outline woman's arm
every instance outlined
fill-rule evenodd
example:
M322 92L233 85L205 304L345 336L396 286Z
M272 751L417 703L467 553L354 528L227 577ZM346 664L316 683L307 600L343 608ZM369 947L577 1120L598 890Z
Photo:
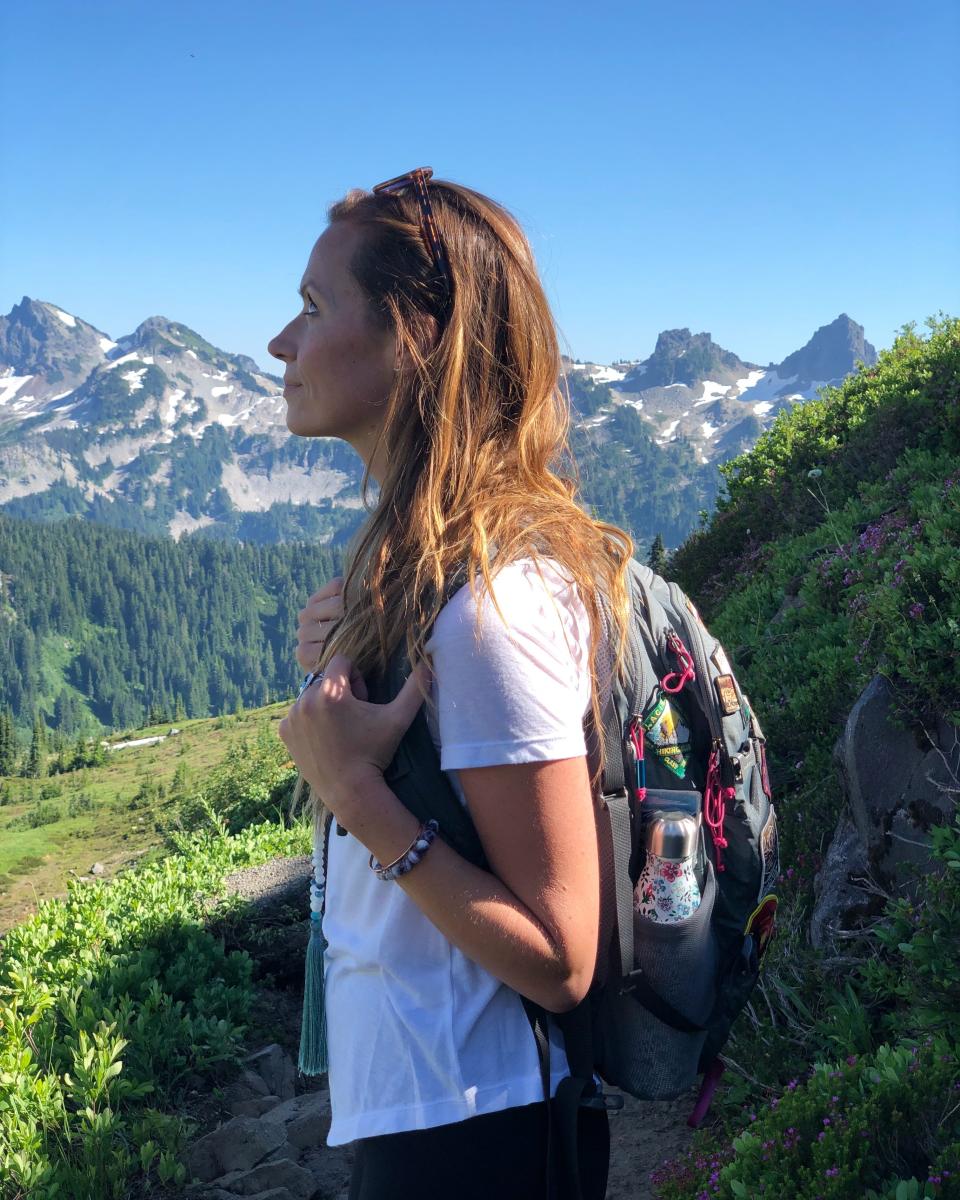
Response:
M599 915L599 875L596 828L585 756L560 760L462 769L458 775L491 869L487 872L469 863L438 837L414 870L383 887L400 886L435 925L461 951L511 987L549 1011L562 1012L574 1007L590 988L597 951ZM343 825L383 863L392 862L406 850L416 834L418 822L381 778L366 776L361 783L342 784L332 805Z

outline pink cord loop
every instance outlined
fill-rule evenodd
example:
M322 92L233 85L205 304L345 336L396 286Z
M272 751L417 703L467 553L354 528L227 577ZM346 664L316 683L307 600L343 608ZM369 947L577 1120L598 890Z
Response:
M692 656L681 640L674 632L667 634L667 644L676 656L682 669L680 672L667 673L660 681L660 685L663 690L671 694L681 691L688 681L693 681L696 677Z
M710 756L704 793L704 818L710 830L716 856L716 870L722 873L725 869L722 859L722 851L727 848L728 842L723 834L726 806L727 801L733 802L735 795L735 788L722 786L720 780L720 746L715 744Z
M629 736L634 751L636 763L635 797L638 803L642 803L646 800L645 757L644 729L641 721L637 718L629 728Z

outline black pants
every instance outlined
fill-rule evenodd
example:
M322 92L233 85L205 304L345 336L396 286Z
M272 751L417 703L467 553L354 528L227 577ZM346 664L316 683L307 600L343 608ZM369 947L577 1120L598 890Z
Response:
M559 1179L554 1196L547 1197L547 1125L545 1105L542 1101L432 1128L371 1137L357 1141L348 1200L496 1200L567 1200L565 1181ZM579 1147L582 1200L604 1200L609 1160L609 1133L607 1113L602 1110L580 1109ZM553 1159L559 1161L556 1144Z

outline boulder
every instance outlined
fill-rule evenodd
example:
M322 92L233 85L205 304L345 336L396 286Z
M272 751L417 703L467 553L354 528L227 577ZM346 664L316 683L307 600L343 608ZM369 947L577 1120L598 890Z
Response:
M266 1094L277 1096L283 1101L293 1098L295 1091L296 1069L290 1056L278 1045L273 1043L241 1060L246 1069L260 1076L267 1088Z
M272 1094L269 1087L261 1075L253 1070L246 1068L224 1088L224 1099L226 1104L232 1108L236 1104L259 1098L263 1098Z
M286 1158L266 1163L262 1163L248 1171L230 1173L217 1180L218 1186L238 1196L262 1198L262 1194L277 1188L283 1188L296 1200L311 1200L319 1194L320 1187L315 1175Z
M281 1103L280 1098L269 1094L268 1096L258 1096L250 1099L234 1102L230 1107L231 1115L236 1116L246 1116L259 1117Z
M249 1170L286 1141L283 1124L272 1124L253 1117L236 1117L197 1140L184 1154L184 1162L190 1176L205 1183L211 1182L228 1173Z
M867 852L849 810L844 809L814 883L815 902L809 929L811 944L818 949L824 948L832 935L839 931L852 929L882 909L883 898L878 889L870 886Z
M852 819L867 857L867 865L880 888L896 896L915 893L918 876L936 866L929 854L929 830L950 819L960 795L960 730L939 718L933 728L904 729L896 721L894 699L888 680L879 676L870 681L854 705L833 753L842 778ZM849 842L849 830L843 834Z

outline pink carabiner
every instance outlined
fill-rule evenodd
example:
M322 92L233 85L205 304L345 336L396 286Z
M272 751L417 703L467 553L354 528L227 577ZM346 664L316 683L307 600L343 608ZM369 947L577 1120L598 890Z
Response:
M667 644L676 656L682 668L682 671L669 673L660 680L660 685L663 690L671 694L679 693L688 681L694 681L696 677L692 656L680 639L675 633L671 632L667 637ZM676 680L675 684L670 682Z

